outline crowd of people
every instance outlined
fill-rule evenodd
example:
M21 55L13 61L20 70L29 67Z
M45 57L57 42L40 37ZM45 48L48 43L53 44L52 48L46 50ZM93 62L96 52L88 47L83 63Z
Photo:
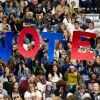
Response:
M100 100L100 32L96 29L93 21L86 17L87 12L80 7L76 5L75 0L72 0L69 5L69 0L1 0L0 3L0 40L4 48L6 49L5 40L6 32L14 32L14 36L12 46L12 53L9 62L3 62L2 58L0 58L0 100ZM18 38L22 29L26 27L32 27L37 30L41 40L40 41L41 43L40 48L35 58L26 58L21 55L18 49ZM75 60L71 59L71 55L72 37L74 31L80 31L89 32L96 35L96 39L81 37L79 38L83 41L89 41L91 45L90 47L79 46L79 52L88 53L95 52L95 56L92 61L80 60ZM48 60L48 40L43 40L41 37L41 32L54 32L55 34L59 33L63 35L63 41L56 41L56 46L54 52L54 60L50 63ZM29 34L24 36L23 46L27 51L31 51L34 47L34 41L33 37ZM88 0L80 0L83 1L90 1Z

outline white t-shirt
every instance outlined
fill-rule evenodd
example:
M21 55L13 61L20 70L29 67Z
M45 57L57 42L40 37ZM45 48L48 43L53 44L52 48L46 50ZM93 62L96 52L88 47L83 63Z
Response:
M88 29L84 31L87 32L94 33L95 31L95 29L89 30L91 29Z
M44 92L47 84L51 84L52 86L52 83L47 81L46 80L46 84L41 84L43 83L39 82L37 84L38 91L39 90L42 92Z
M60 77L55 73L53 77L52 76L50 72L48 76L48 77L52 77L52 82L56 82L55 83L62 79L62 74L60 72Z
M35 100L38 100L39 96L41 99L42 95L41 92L37 90L36 91L36 92L31 93L28 91L25 92L24 97L24 98L27 97L29 99L27 100L32 100L32 97L35 96L36 96L37 99Z

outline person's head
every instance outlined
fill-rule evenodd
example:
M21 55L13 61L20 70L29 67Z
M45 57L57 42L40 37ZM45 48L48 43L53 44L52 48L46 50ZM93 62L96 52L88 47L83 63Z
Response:
M14 7L15 6L13 1L11 1L8 3L8 7Z
M59 69L58 65L53 65L53 70L52 68L53 72L57 72L56 73L60 70Z
M24 8L25 6L25 2L24 1L20 1L19 6L20 7Z
M45 75L41 75L40 74L39 79L42 84L46 84L46 79Z
M33 84L29 84L29 90L31 93L35 91L35 88Z
M65 6L65 0L60 0L60 4L61 6Z
M88 24L92 21L90 19L86 19L85 21L85 25L88 26L90 25Z
M82 13L81 14L81 18L84 18L82 19L86 18L86 13L84 12Z
M100 56L96 56L95 59L96 64L99 64L100 66Z
M5 24L7 24L7 17L3 17L2 19L2 23Z
M79 29L80 27L79 22L77 21L74 22L75 29Z
M68 39L70 35L69 36L69 32L66 30L62 31L64 32L63 35L64 33L64 37Z
M46 7L50 7L51 9L52 5L52 2L49 0L48 0L46 4Z
M78 90L80 93L84 93L86 88L85 85L80 84L78 88Z
M8 76L10 72L10 70L7 66L5 69L5 75Z
M65 81L63 80L61 80L57 82L56 85L57 89L64 90L66 89L67 85Z
M61 50L62 48L62 43L61 42L57 42L56 46L56 50Z
M13 82L15 82L15 76L13 74L9 74L8 77L8 81Z
M28 19L32 19L33 17L33 13L31 12L26 12L26 18Z
M17 92L19 88L19 86L18 82L15 82L13 86L14 91L16 91Z
M70 40L67 44L67 46L70 50L71 49L72 43Z
M100 92L100 87L99 83L93 83L93 92Z
M92 73L91 75L91 79L96 80L97 76L95 73Z
M31 83L35 82L35 75L31 75L28 80L29 80L29 83Z
M89 29L93 30L92 29L94 28L94 24L95 23L91 22L89 24Z
M74 1L71 2L72 7L76 6L76 2Z
M71 59L70 60L70 56L66 56L64 60L65 65L66 64L69 64Z
M76 71L75 66L71 65L69 69L70 72L73 73Z
M54 60L53 63L53 65L57 65L58 64L57 60Z
M13 93L12 96L13 100L22 100L19 93Z
M47 84L46 87L46 92L48 92L52 91L52 85L51 84Z
M65 24L63 23L61 23L60 26L61 31L65 30L66 28Z

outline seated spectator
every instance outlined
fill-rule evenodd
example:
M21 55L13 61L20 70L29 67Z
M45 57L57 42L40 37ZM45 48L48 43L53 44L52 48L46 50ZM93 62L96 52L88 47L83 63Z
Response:
M25 92L24 96L24 100L42 100L42 95L40 91L36 90L36 88L33 84L29 84L29 89Z
M0 78L1 82L3 83L8 81L8 79L7 78L10 72L10 71L8 67L6 67L4 73Z
M57 82L61 80L62 80L62 74L60 73L59 66L57 65L53 65L52 68L51 73L49 73L48 78L49 81L55 85L56 85Z
M60 0L60 6L59 4L56 8L56 14L57 12L58 16L62 16L63 14L67 15L65 14L69 14L69 8L70 7L66 6L65 0Z
M6 90L4 88L3 90L3 85L0 81L0 94L4 95L2 96L7 96L8 94Z
M67 89L66 91L67 86L65 81L61 80L57 82L56 86L57 88L54 92L55 96L59 96L63 99L61 100L65 100L67 93Z
M43 94L43 100L47 99L51 99L52 94L54 91L53 85L49 84L47 84L46 87L45 92Z
M89 28L86 30L84 31L87 32L94 33L95 32L94 23L92 22L89 23Z
M21 91L19 87L19 83L15 82L13 86L12 97L14 100L18 95L18 98L22 99L20 98L23 97L23 93L22 95Z
M8 77L8 81L3 83L3 84L4 89L8 92L8 96L9 94L11 97L13 89L13 85L15 81L15 76L13 74L9 74Z
M55 14L55 9L52 5L52 2L49 0L47 0L45 7L43 9L44 12L47 13Z
M16 14L16 7L13 1L9 1L11 2L8 2L8 4L4 9L5 12L8 17L12 14Z
M92 91L91 96L92 100L97 100L95 99L99 100L100 96L100 87L99 83L93 83L93 93Z
M81 76L79 72L75 69L75 67L70 65L70 66L69 70L65 72L64 76L67 82L70 87L71 88L76 86L81 78Z
M25 92L28 90L29 84L32 84L36 85L35 79L35 75L31 75L28 79L22 81L20 85L20 88L23 94Z
M37 84L38 91L39 89L42 93L45 92L46 86L47 84L51 84L52 86L52 83L48 82L45 77L44 75L40 75L39 78L39 82Z

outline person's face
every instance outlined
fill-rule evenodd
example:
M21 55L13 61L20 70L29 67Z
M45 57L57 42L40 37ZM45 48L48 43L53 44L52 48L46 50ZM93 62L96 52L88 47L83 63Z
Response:
M8 67L6 67L5 70L5 71L8 75L10 71Z
M34 92L35 88L34 88L33 84L29 86L30 92Z
M51 86L47 86L47 91L51 91L52 87L51 89Z
M70 69L72 73L75 72L75 68L70 68Z
M68 37L68 33L65 29L64 33L64 37Z
M93 29L94 27L93 23L89 23L89 29Z
M19 84L17 83L14 84L14 89L18 89L19 88Z
M74 1L71 3L73 7L76 6L76 2Z
M94 74L92 74L92 79L96 79L97 76Z
M85 18L86 16L86 14L82 14L81 17L81 18Z
M47 4L47 7L50 7L51 5L51 3L49 1Z
M53 71L55 72L59 71L58 70L57 66L53 66Z
M59 49L62 49L62 44L60 42L59 47Z
M82 88L81 90L80 88L80 92L83 93L85 92L85 89Z
M7 24L7 19L5 17L2 21L2 23Z
M12 7L13 6L13 2L10 2L10 7Z
M22 1L20 5L22 6L20 7L25 7L25 3Z
M63 6L65 5L65 0L61 0L60 4Z
M3 88L3 86L1 82L0 84L0 90L4 89Z
M45 84L46 80L45 82L45 76L40 76L40 82L43 84Z
M75 25L75 29L79 29L79 24L77 23L73 24Z
M35 80L35 76L33 74L29 79L30 83L33 83Z
M9 80L14 82L15 81L15 77L13 76L12 76L9 78L11 79Z
M100 89L100 87L98 83L94 83L93 86L93 90L95 91L99 91Z
M62 31L63 30L65 30L65 25L63 23L61 26Z

